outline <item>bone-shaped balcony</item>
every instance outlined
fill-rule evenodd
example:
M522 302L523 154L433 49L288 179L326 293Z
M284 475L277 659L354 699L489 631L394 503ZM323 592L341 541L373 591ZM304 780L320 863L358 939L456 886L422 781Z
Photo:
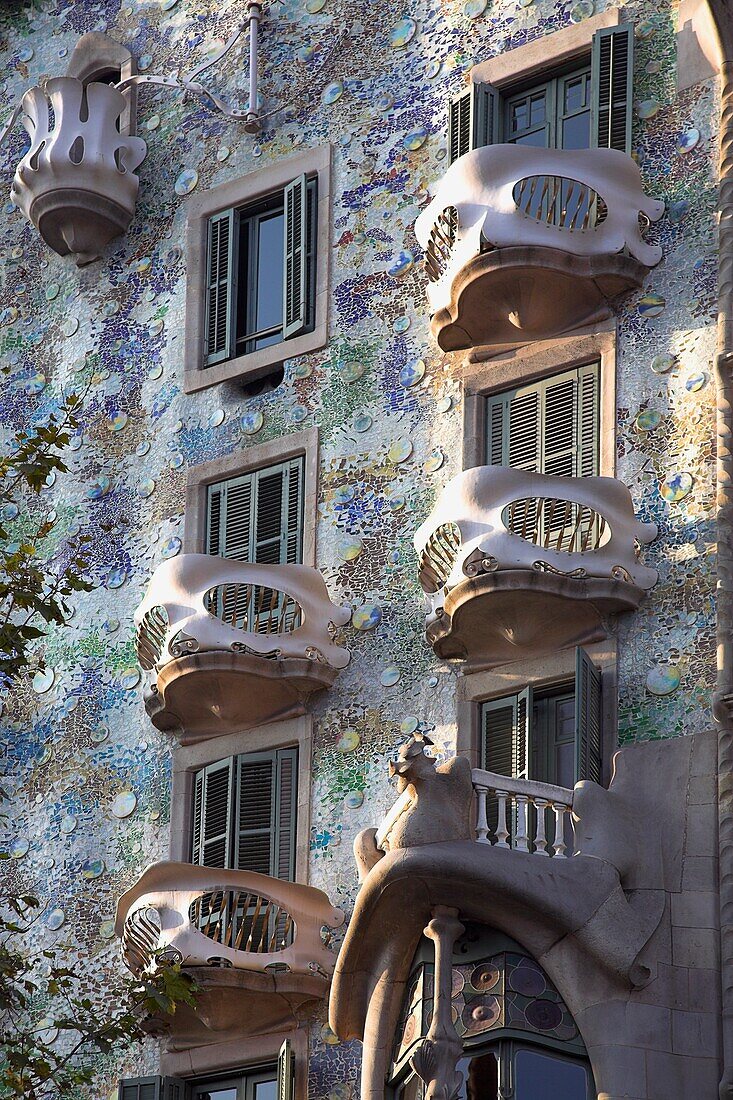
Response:
M250 564L199 554L184 554L159 566L135 615L138 661L155 676L146 703L152 722L161 730L175 732L183 744L248 728L302 711L309 694L330 686L349 660L349 652L333 642L334 631L350 619L349 608L332 604L319 570L305 566Z
M126 965L136 975L151 974L163 959L178 962L194 981L197 989L194 1007L180 1006L174 1016L149 1022L150 1029L166 1032L169 1050L295 1027L298 1012L326 998L336 956L325 944L322 928L338 929L345 918L321 890L251 872L216 869L167 861L147 868L137 883L118 900L116 927Z
M665 203L645 196L638 167L627 154L609 149L557 150L514 145L492 145L464 154L447 169L428 208L418 217L414 231L424 251L433 332L442 350L451 351L489 345L509 345L550 338L610 316L613 299L641 285L648 271L661 260L661 248L645 244L641 228L661 217Z
M490 667L598 640L605 636L604 617L637 608L645 592L655 584L657 573L639 563L636 546L650 542L657 534L657 526L636 520L629 492L622 483L609 477L560 478L497 466L475 467L454 477L442 491L430 515L414 535L420 582L428 600L427 637L439 657L466 661L468 667Z

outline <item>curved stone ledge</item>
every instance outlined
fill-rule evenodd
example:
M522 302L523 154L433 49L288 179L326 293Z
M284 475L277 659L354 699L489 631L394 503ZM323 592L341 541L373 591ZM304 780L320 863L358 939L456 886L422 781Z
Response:
M509 345L547 339L602 320L612 315L612 303L621 295L642 286L648 269L633 257L622 254L582 256L547 246L496 248L479 254L460 269L451 282L445 304L435 312L431 320L431 330L443 352L464 350L478 346Z
M158 674L154 690L147 695L146 708L153 724L161 731L174 734L185 745L304 713L308 697L315 692L330 688L340 671L327 664L303 658L269 659L256 655L208 651L179 658L163 667Z
M644 594L638 587L625 581L597 578L575 578L525 569L499 571L463 581L449 592L438 617L428 623L425 635L441 659L466 661L466 668L480 667L485 668L542 655L557 649L586 644L603 639L607 634L603 619L610 614L637 609Z

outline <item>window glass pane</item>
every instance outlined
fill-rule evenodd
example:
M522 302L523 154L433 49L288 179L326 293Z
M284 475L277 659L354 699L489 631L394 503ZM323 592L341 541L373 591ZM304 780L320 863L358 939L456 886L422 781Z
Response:
M562 126L562 149L585 149L590 147L590 110L582 112L564 120Z
M579 110L586 105L586 77L584 75L580 77L568 80L565 85L565 113L570 113Z
M196 1100L237 1100L237 1087L230 1087L218 1088L213 1086L203 1091L195 1091Z
M256 1084L254 1090L255 1100L277 1100L277 1085L275 1079L265 1082L260 1082Z
M515 139L515 144L536 147L544 147L547 145L546 136L546 129L542 129Z
M531 96L530 121L530 125L537 125L545 122L546 115L545 102L545 92Z
M526 128L529 124L529 117L528 104L527 100L523 100L512 105L511 110L511 125L512 131L516 133L518 131Z
M514 1100L536 1100L540 1097L544 1100L587 1100L588 1092L588 1083L587 1070L583 1065L539 1052L530 1050L518 1050L515 1056L515 1089Z
M283 238L284 216L282 212L278 212L260 219L258 234L257 293L256 332L282 324L283 285Z

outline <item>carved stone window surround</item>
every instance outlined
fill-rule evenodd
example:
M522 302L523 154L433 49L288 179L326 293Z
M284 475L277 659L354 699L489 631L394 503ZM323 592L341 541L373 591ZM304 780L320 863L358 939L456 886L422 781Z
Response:
M304 469L303 551L302 564L312 566L316 565L316 509L318 478L318 429L314 427L260 444L249 445L245 450L196 466L189 470L187 479L184 542L184 553L205 553L206 509L206 490L209 485L299 456L304 455Z
M245 1071L251 1067L276 1062L278 1053L284 1040L289 1039L294 1054L295 1070L295 1085L294 1100L308 1100L308 1032L302 1027L294 1031L280 1032L250 1037L244 1037L228 1042L209 1045L178 1052L161 1051L161 1074L185 1078L236 1071Z
M474 349L464 357L462 384L464 401L463 470L486 463L486 396L514 388L600 359L600 414L599 475L615 477L616 373L616 323L611 320L600 329L527 345L493 357L490 349Z
M330 258L331 146L323 145L277 161L273 165L222 184L192 199L188 205L186 252L187 274L184 373L184 391L192 393L231 379L257 379L286 360L323 348L328 341L328 310ZM203 346L205 318L206 266L208 221L211 216L232 207L244 206L284 188L300 174L316 175L318 180L316 247L315 324L313 330L283 342L207 367L203 367Z

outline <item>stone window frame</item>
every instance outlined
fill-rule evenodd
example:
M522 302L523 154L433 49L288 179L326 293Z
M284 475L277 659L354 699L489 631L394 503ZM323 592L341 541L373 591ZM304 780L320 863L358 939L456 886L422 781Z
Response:
M591 332L581 332L548 341L539 342L491 356L491 349L476 349L464 359L462 378L464 411L463 432L463 470L486 463L486 398L490 395L522 386L561 372L600 361L599 472L601 476L615 477L616 461L616 324L613 318Z
M315 567L317 510L319 437L317 426L260 444L249 445L245 450L190 468L187 477L183 550L187 553L205 553L206 511L206 490L209 485L300 456L304 457L302 564Z
M297 747L298 751L297 814L295 845L295 882L307 884L309 863L312 733L312 716L307 714L243 731L204 740L185 746L177 745L173 750L171 796L171 829L169 851L171 860L190 863L191 856L190 845L193 810L194 776L197 771L217 761L243 754Z
M625 21L623 8L612 8L568 27L538 38L533 41L473 66L466 76L466 83L486 83L501 91L515 84L531 80L536 76L545 78L549 70L559 68L590 54L593 37L600 29L618 26Z
M276 1065L280 1048L286 1039L290 1041L294 1057L295 1075L294 1100L308 1100L308 1069L309 1053L307 1028L300 1027L296 1030L282 1031L201 1046L178 1052L161 1050L160 1071L164 1075L185 1079L194 1079L222 1073L245 1073L261 1066Z
M545 657L516 662L492 669L468 674L459 679L457 690L457 754L468 758L472 768L480 768L481 706L485 702L518 692L530 686L535 690L548 689L564 682L575 681L575 649L571 647ZM587 644L583 647L602 674L601 721L601 748L602 782L607 787L613 771L613 756L618 748L617 733L617 691L618 679L616 638L610 637L599 642Z
M193 393L230 380L239 379L256 380L291 359L323 348L328 343L328 318L330 270L331 178L331 145L321 145L279 160L272 165L219 185L191 199L187 209L186 244L186 313L183 386L185 393ZM208 223L211 216L230 208L246 206L282 189L295 178L302 175L317 176L315 310L315 322L312 330L265 348L259 349L207 367L202 362L205 331L206 268Z

